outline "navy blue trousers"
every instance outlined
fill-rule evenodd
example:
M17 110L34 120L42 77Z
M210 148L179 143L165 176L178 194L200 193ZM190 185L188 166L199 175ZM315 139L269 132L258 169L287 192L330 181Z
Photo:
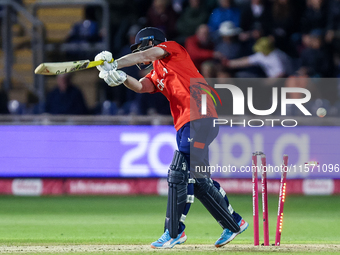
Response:
M183 127L178 130L176 138L179 151L184 155L190 167L191 177L203 177L201 176L197 176L195 170L195 166L209 166L209 149L208 147L218 135L219 129L218 125L215 127L213 127L213 118L207 118L203 119L196 120L186 123ZM194 184L190 183L188 185L188 195L194 195ZM241 216L234 211L233 216L237 223L241 220ZM189 211L191 203L187 203L185 209L183 213L186 216ZM184 222L180 222L179 229L180 234L185 228ZM212 180L214 184L217 189L220 189L220 184L216 181ZM210 178L209 173L205 173L204 178ZM229 206L229 201L226 194L224 198L228 204Z

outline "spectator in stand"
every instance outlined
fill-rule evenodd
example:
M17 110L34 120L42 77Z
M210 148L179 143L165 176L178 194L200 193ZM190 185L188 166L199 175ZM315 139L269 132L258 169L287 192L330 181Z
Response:
M172 9L171 1L167 0L153 0L152 6L149 9L147 13L147 26L155 27L162 30L167 36L168 39L174 39L176 36L177 31L176 30L176 24L178 16L176 12Z
M219 0L219 7L215 8L211 14L209 18L208 24L210 28L211 31L213 32L218 30L221 23L225 21L231 21L237 26L239 26L240 22L240 11L234 4L233 0Z
M110 33L109 31L110 39L110 47L113 52L118 53L121 49L127 42L125 37L130 26L133 24L137 23L140 17L145 17L147 11L152 4L152 0L116 0L107 0L109 11ZM145 18L142 18L143 22L145 22ZM102 33L107 33L103 29Z
M328 15L327 31L326 36L325 38L326 42L330 44L335 54L335 59L337 63L338 66L340 66L340 0L335 0L330 3Z
M75 23L67 38L65 42L68 43L74 43L74 47L66 52L68 60L81 59L92 58L93 54L94 53L87 49L86 50L79 48L79 43L93 43L101 41L101 37L99 31L100 31L98 23L95 17L95 8L91 7L86 7L85 12L85 20Z
M291 37L293 33L297 32L298 16L293 7L290 0L278 0L274 1L272 11L272 18L273 24L272 34L275 39L275 46L289 55L296 55L296 52L294 51L294 47L291 42Z
M189 0L189 5L183 12L180 16L177 22L177 30L179 35L177 40L176 41L183 45L187 37L194 35L199 25L207 22L209 15L209 14L202 4L201 0Z
M209 60L205 61L201 64L201 70L200 72L204 78L216 78L216 69L217 65L215 61Z
M8 106L8 97L6 92L0 88L0 114L7 114L9 113Z
M317 29L312 31L309 35L309 39L307 42L308 44L306 48L302 51L301 56L301 66L298 72L301 75L306 75L309 77L333 77L334 73L333 72L333 67L331 55L329 51L323 44L323 38L324 34L322 29Z
M99 34L99 26L97 20L96 22L95 13L95 9L90 7L86 7L85 10L85 19L82 21L77 23L73 26L71 31L66 41L67 42L77 42L75 43L84 42L96 42L101 41L101 38Z
M322 0L307 0L307 8L303 14L302 13L301 24L301 28L302 34L309 34L312 30L319 29L326 29L327 23L327 9L326 2Z
M201 70L201 65L204 61L213 59L214 58L221 58L222 54L219 53L214 51L214 45L209 34L209 27L205 24L203 24L198 27L195 35L188 37L185 43L185 47L190 56L194 63L197 68L197 69Z
M251 0L250 4L244 9L241 16L240 25L239 25L243 32L241 35L241 40L246 41L250 39L254 36L254 32L256 32L260 29L263 31L264 35L268 35L271 31L271 23L272 25L271 16L272 16L270 10L263 2L263 0ZM235 23L236 27L238 25ZM254 39L259 39L258 37Z
M249 43L241 42L239 39L239 35L242 31L239 27L235 27L233 23L229 21L224 21L221 25L219 29L219 33L222 39L217 45L215 49L218 52L222 54L222 63L224 58L229 60L241 58L245 56L251 55L253 52L249 46ZM235 77L252 77L254 73L262 73L262 70L258 67L246 67L248 68L233 69Z
M219 30L219 35L220 35L222 39L217 45L215 49L216 51L220 53L226 58L230 60L240 58L246 55L244 52L245 52L244 47L240 41L239 41L238 37L241 31L240 27L235 27L234 23L230 21L226 21L222 23L221 24Z
M63 74L57 76L57 85L47 96L45 110L47 113L54 114L75 114L73 115L88 114L88 109L85 103L82 92L76 87L71 83L71 74Z
M183 11L183 7L185 4L186 0L171 0L173 9L176 13L181 13Z
M238 68L242 68L256 65L260 66L263 70L267 77L272 78L278 78L285 77L291 73L291 64L288 56L283 52L275 48L273 41L268 37L263 37L258 40L254 46L254 50L255 54L245 57L233 60L227 60L224 64L228 67L233 69Z
M305 48L302 52L301 57L301 66L297 72L287 80L285 86L288 87L298 87L307 88L311 93L313 99L321 98L330 100L332 102L337 101L337 84L332 82L333 78L326 82L322 79L308 79L306 78L334 77L332 57L328 49L323 44L324 35L323 30L318 29L312 31L310 34L305 36ZM290 93L290 98L301 98L301 93Z
M216 77L218 81L218 83L224 83L228 80L229 80L234 77L234 72L230 69L222 65L217 65L216 68Z

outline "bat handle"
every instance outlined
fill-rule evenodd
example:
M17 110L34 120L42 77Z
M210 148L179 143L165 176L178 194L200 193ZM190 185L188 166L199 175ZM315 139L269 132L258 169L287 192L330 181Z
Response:
M94 61L90 62L87 68L89 68L94 67L100 65L104 65L102 64L106 61L104 60L97 60L99 61ZM109 61L107 62L109 63L113 63L114 59L113 58Z

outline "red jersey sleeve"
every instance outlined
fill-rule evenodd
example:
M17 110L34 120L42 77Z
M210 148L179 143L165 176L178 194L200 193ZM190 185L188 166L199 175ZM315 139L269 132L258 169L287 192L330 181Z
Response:
M168 42L164 42L155 46L156 47L162 48L164 50L169 54L160 61L167 62L170 60L174 61L175 62L183 61L187 61L186 56L187 53L186 50L177 43L173 41L166 41Z
M154 72L156 71L152 70L145 76L143 77L148 79L154 84L155 88L153 92L150 92L150 94L154 94L155 93L160 92L155 83L155 80L153 78L154 74L155 76Z
M154 71L155 70L151 70L148 74L143 77L148 79L153 83L154 83L152 79L152 75Z

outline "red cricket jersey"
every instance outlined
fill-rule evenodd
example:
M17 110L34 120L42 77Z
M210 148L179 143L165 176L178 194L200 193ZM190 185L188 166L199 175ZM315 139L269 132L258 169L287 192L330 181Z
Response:
M145 77L151 80L155 87L155 91L152 93L160 92L167 98L170 104L170 108L174 121L174 126L177 131L185 124L190 121L203 118L213 117L217 118L217 114L213 104L213 102L209 95L207 95L207 115L201 115L201 99L200 94L206 93L198 88L203 87L207 90L210 90L208 86L202 86L198 84L190 84L190 78L198 78L194 80L206 82L195 66L186 50L179 44L173 41L166 41L154 47L159 47L166 51L168 55L161 59L153 62L153 70L147 75Z

